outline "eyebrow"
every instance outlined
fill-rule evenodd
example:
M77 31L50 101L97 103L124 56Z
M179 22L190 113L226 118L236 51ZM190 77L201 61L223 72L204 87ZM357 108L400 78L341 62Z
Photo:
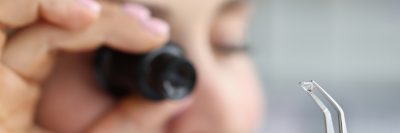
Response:
M232 8L233 7L235 7L247 4L251 2L252 1L254 0L230 0L232 1L227 1L221 5L220 9L218 9L222 11L225 10L229 9L228 10Z
M231 0L233 1L229 1L232 2L249 2L253 0Z
M230 0L232 1L227 1L226 5L227 4L236 4L234 3L239 4L250 2L254 0Z

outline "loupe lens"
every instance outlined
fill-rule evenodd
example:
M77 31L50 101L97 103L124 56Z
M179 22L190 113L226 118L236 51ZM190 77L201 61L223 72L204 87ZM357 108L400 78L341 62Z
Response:
M158 50L146 54L138 55L124 53L107 48L103 48L97 52L96 59L95 58L96 71L98 79L105 90L114 97L119 98L136 93L145 97L151 100L176 99L180 99L190 94L193 90L196 80L196 71L192 64L185 58L181 49L176 44L169 42L166 46Z
M193 89L195 82L196 78L196 74L193 66L186 59L172 55L168 54L161 54L151 63L151 67L148 80L149 86L154 89L154 92L159 94L161 97L169 99L180 99L191 93Z

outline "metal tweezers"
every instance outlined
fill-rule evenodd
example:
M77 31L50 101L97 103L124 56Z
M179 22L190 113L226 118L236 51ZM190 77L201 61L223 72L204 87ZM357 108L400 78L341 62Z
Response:
M331 111L329 109L314 92L317 90L321 91L320 92L326 99L335 109L337 113L338 117L338 119L339 133L347 133L347 129L346 124L344 112L340 105L319 85L314 81L307 81L305 82L301 82L299 83L302 88L309 93L318 106L319 106L323 113L325 118L325 132L328 133L333 133L335 132L334 127L333 120L331 115Z

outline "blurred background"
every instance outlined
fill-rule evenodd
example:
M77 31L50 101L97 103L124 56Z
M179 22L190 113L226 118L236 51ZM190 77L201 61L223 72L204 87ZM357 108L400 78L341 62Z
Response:
M400 0L257 0L256 5L256 10L249 34L248 41L251 45L251 53L255 60L265 88L266 102L266 113L261 132L266 133L324 133L324 128L323 114L308 94L298 86L298 81L315 80L331 94L343 107L346 113L349 133L391 133L400 132Z

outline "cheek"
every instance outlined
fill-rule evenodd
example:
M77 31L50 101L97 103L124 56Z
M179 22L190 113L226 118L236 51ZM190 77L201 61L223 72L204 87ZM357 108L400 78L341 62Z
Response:
M226 98L228 106L230 107L225 111L233 113L230 116L236 118L235 121L239 122L238 124L247 126L247 128L250 128L258 123L260 120L262 112L262 88L260 84L251 61L249 60L247 56L238 54L239 55L231 55L235 56L222 63L223 67L221 67L220 71L223 71L226 79L224 83L226 88L225 92L229 94L225 97L222 93L221 96Z
M251 64L247 57L240 56L238 57L234 57L232 61L222 62L225 64L209 64L202 66L199 76L200 78L197 88L193 95L195 100L193 104L189 109L189 110L176 119L173 125L174 132L182 133L187 132L251 132L255 127L261 117L262 108L261 91Z

